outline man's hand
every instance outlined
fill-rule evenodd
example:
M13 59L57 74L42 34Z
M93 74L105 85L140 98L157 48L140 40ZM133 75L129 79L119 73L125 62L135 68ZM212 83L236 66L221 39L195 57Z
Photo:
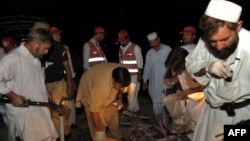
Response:
M25 105L25 100L26 100L24 96L19 95L15 94L17 93L11 92L5 95L5 96L9 98L10 99L13 106L16 107L24 107Z
M148 87L147 82L144 82L142 85L143 90L146 90Z
M221 78L221 77L225 78L229 78L232 77L233 74L231 69L227 63L225 61L221 60L217 60L217 61L211 63L206 67L206 71L211 74Z
M164 79L164 83L168 86L172 86L178 82L179 80L177 76L178 75L174 76L173 77Z
M117 102L118 108L118 110L121 110L124 106L123 102L121 101L123 100L118 98Z

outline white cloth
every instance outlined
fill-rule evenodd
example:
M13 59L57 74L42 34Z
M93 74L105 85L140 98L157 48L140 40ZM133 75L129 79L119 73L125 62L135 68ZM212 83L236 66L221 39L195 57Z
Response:
M0 112L2 116L4 122L7 126L7 120L6 109L5 104L1 104L0 102ZM3 58L4 52L4 50L1 46L0 49L0 60L2 56ZM1 95L0 97L1 99Z
M143 74L143 82L147 82L149 79L149 84L148 88L149 94L152 100L153 106L153 110L155 115L162 114L164 115L163 107L165 107L164 100L165 95L164 91L166 86L165 87L164 80L164 76L167 70L165 66L165 61L168 56L168 55L172 49L170 46L163 44L161 44L161 46L160 50L157 51L152 48L148 51L146 55L146 59Z
M200 38L196 47L192 53L187 56L186 61L186 68L188 72L192 75L192 77L205 86L207 85L204 90L205 95L206 99L210 104L205 103L201 110L200 117L195 130L194 137L193 141L207 141L222 140L223 136L216 138L215 135L220 134L224 132L223 126L226 124L235 124L243 120L249 119L250 115L250 105L235 110L235 117L228 117L227 112L223 111L218 108L213 108L209 105L216 107L220 106L225 102L240 102L250 98L250 88L249 90L250 72L249 70L250 66L250 32L243 28L239 31L239 42L235 53L230 56L229 57L226 62L230 65L230 67L233 71L232 81L228 82L223 79L210 78L205 75L200 77L193 76L193 73L197 72L201 69L205 67L209 63L214 61L218 59L213 56L209 52L204 41Z
M71 54L69 50L65 51L67 52L67 55L68 59L71 72L72 76L72 78L75 78L76 74L75 70L74 72L74 67L72 61Z
M209 2L205 12L205 15L207 15L214 18L229 22L236 23L237 23L241 15L242 9L243 8L239 5L235 3L231 2L227 0L210 0L210 2Z
M194 131L199 118L201 109L203 104L204 104L205 100L204 92L195 92L190 94L186 97L188 97L186 100L186 107L190 120L189 125L190 123L190 128ZM199 87L200 85L200 84L193 80L189 74L185 71L183 71L178 77L180 83L183 90L187 90L193 88ZM193 134L193 132L189 134L188 136L192 141Z
M1 46L0 49L0 59L4 54L4 50Z
M214 75L220 78L222 78L222 77L226 79L227 78L233 77L232 76L233 73L230 67L227 63L226 61L222 60L218 60L213 62L212 62L206 67L206 71L210 74Z
M0 112L3 120L6 126L8 125L7 118L7 114L5 104L1 104L0 102Z
M23 96L33 101L48 102L48 97L42 73L41 65L40 61L36 58L21 44L18 48L16 48L11 52L4 56L0 61L0 93L3 94L9 93L11 91ZM9 136L15 138L15 130L18 136L23 140L28 141L38 141L51 137L57 138L58 134L51 119L49 107L31 106L25 108L19 107L14 107L10 104L6 104L8 120L9 120L9 127L12 132ZM14 141L15 139L10 140Z
M187 53L191 53L194 49L196 46L196 44L189 44L185 45L182 45L181 48L185 49L189 52Z

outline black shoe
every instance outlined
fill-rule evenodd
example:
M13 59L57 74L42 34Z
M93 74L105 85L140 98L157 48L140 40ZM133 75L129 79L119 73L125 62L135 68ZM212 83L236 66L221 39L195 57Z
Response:
M79 127L75 124L71 124L70 128L75 129L77 129Z
M22 140L18 137L16 137L16 141L20 141Z
M66 140L72 137L71 131L70 134L69 132L66 136L65 134L65 140Z
M140 109L136 111L133 112L136 114L140 114L141 113Z
M78 115L82 115L83 113L83 108L76 108L76 114Z
M64 136L65 141L71 138L72 136L71 131L70 133ZM60 137L59 137L55 140L60 141Z

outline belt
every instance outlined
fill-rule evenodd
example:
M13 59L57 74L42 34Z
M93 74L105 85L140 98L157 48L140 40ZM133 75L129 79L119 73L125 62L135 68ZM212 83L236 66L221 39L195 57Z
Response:
M231 102L227 102L225 103L221 106L220 107L221 110L225 110L227 112L228 116L235 116L235 112L234 109L238 109L244 107L248 105L250 105L250 99L248 99L242 102L237 103Z

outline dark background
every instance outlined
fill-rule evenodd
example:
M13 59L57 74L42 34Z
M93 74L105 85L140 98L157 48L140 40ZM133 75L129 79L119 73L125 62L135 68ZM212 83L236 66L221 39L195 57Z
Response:
M117 37L117 32L121 29L126 29L129 31L132 41L140 45L144 55L149 48L146 36L150 32L157 31L162 42L171 46L172 47L178 45L181 37L179 33L185 26L192 25L198 29L196 42L202 33L198 27L198 20L205 10L209 0L182 0L166 1L162 0L160 1L148 0L148 2L140 1L118 1L114 2L110 1L77 1L79 2L71 1L33 1L29 2L19 1L5 1L3 0L0 12L0 18L8 16L24 15L44 18L51 26L55 26L64 31L62 34L62 38L63 42L69 45L71 52L81 55L83 43L91 38L93 29L96 26L103 26L108 34L107 35L103 43L104 49L109 61L116 61L118 53L117 51L118 47L114 45ZM250 4L249 0L230 0L239 4L243 7L242 18L244 21L244 27L250 30L250 23L249 19L250 11Z

